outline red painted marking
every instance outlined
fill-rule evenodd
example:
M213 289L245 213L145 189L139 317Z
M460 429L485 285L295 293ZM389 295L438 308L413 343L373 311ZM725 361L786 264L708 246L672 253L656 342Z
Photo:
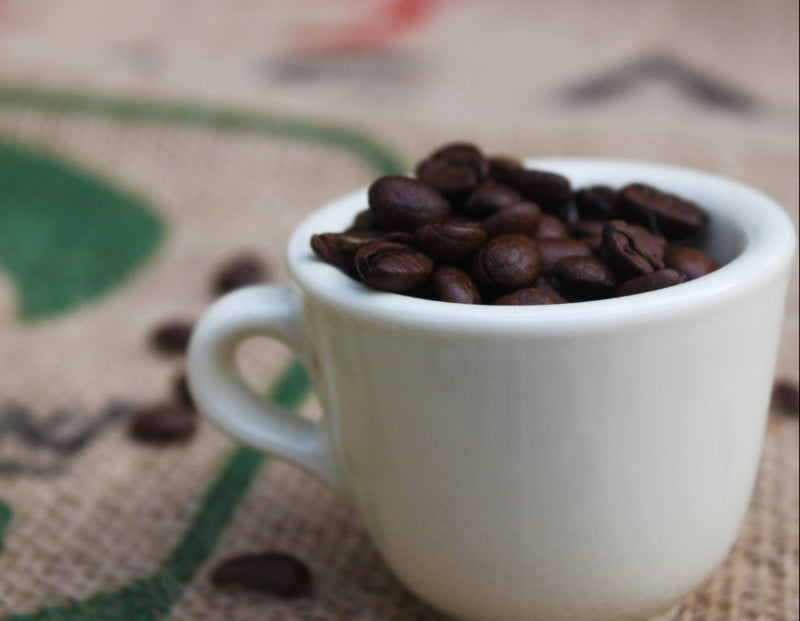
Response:
M353 5L354 21L335 24L305 24L297 30L295 40L295 51L307 54L361 53L373 51L387 47L411 31L428 21L439 6L449 0L385 0L376 7L365 12L362 1L349 2Z

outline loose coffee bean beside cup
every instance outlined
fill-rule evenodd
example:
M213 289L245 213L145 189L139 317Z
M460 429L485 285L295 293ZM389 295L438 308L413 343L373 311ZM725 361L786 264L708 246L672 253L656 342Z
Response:
M416 166L416 178L393 175L377 178L368 189L368 209L358 214L349 231L321 233L312 237L311 248L323 260L374 289L455 303L511 305L533 305L586 301L644 293L696 279L716 270L718 263L690 242L709 225L708 213L691 201L641 182L616 189L602 184L575 189L566 178L553 172L527 169L509 157L488 157L475 145L456 141L437 148Z

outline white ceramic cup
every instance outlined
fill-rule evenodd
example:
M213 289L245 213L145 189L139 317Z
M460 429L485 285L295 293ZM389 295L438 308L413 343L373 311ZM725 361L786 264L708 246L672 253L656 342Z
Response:
M366 204L366 190L352 193L309 216L294 232L287 248L292 287L265 285L238 290L217 301L196 326L189 353L189 382L200 409L233 438L296 464L326 481L357 507L379 552L403 583L426 602L458 618L487 621L534 620L565 621L661 618L701 583L727 555L747 508L760 458L795 236L791 223L778 204L753 189L710 174L663 165L611 160L550 159L526 161L526 166L563 173L578 187L600 183L617 187L638 180L690 198L711 212L711 227L702 245L723 265L717 272L679 286L624 298L551 306L501 307L448 304L371 290L314 257L309 246L311 234L343 230ZM290 345L307 369L326 414L321 422L310 423L247 390L232 360L237 343L253 335L271 336Z

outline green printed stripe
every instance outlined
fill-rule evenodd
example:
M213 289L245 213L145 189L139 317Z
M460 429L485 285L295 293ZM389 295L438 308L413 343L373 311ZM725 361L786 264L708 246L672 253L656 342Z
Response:
M354 129L320 122L275 116L263 113L183 102L171 102L83 93L74 91L42 89L0 83L0 106L40 110L46 112L69 113L117 119L202 127L230 131L261 134L311 142L315 144L345 149L356 155L382 174L396 174L405 170L402 162L394 154L370 137Z
M117 590L102 592L83 601L48 607L32 613L7 616L4 621L84 621L106 619L117 620L156 621L165 617L182 594L183 590L194 578L198 570L212 554L225 527L229 522L265 459L263 454L245 447L239 447L232 450L219 474L208 488L189 528L161 568L148 578L131 583ZM295 361L291 363L270 392L271 399L286 408L296 408L308 392L309 380L301 365Z
M10 506L4 501L0 499L0 551L2 551L5 533L11 522L12 516L12 512Z

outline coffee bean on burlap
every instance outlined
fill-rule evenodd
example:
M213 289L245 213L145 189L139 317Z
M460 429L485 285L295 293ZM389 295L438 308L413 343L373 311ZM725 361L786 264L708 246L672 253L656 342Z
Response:
M193 397L189 389L187 376L185 372L182 372L176 376L173 382L172 391L175 398L178 403L190 409L195 409L195 405Z
M631 225L621 220L611 220L604 225L602 234L605 252L610 264L625 277L632 277L653 272L664 268L663 253L662 246L651 233L641 228Z
M498 182L512 188L521 194L524 198L539 205L541 209L551 212L555 211L569 201L572 196L572 190L569 180L564 176L554 173L544 171L522 168L508 168L499 172Z
M407 291L421 286L429 279L434 267L434 261L428 256L407 245L388 241L379 241L360 248L355 255L356 270L360 278L365 284L384 291L399 292Z
M471 193L469 197L461 207L461 212L468 216L472 217L483 218L491 215L505 208L525 200L520 194L513 189L501 186L484 186Z
M686 246L668 248L664 256L665 265L678 271L685 275L689 281L690 280L706 275L718 269L718 264L709 256L697 248Z
M460 200L483 183L487 176L489 168L488 162L478 148L473 145L465 143L452 143L439 148L426 159L419 163L415 171L419 180L429 185L448 198Z
M507 234L518 234L532 236L536 233L542 216L541 211L537 205L527 201L522 201L504 208L489 216L481 223L488 237L492 238Z
M193 323L183 320L171 320L161 324L155 328L151 335L151 344L159 351L166 354L182 354L186 352L191 336L193 328Z
M431 256L435 261L445 263L458 263L466 259L485 243L487 236L486 232L481 228L465 224L454 224L449 222L442 224L433 224L420 227L417 231L415 237L415 243L419 249Z
M576 206L581 218L585 219L605 221L615 219L619 217L617 206L617 191L607 186L601 185L597 185L584 188L577 191L574 196Z
M539 224L534 237L539 238L564 238L570 236L568 227L558 218L550 214L542 213Z
M369 205L382 228L392 231L398 230L412 232L424 225L445 222L451 215L450 203L435 189L419 180L401 176L384 176L373 182L368 191Z
M218 587L239 587L285 598L292 598L310 595L312 590L312 577L308 566L300 560L288 554L275 552L242 555L225 560L218 564L211 573L211 583Z
M142 407L136 411L129 427L130 434L135 438L141 441L158 444L164 444L175 441L186 440L195 433L198 423L198 417L195 411L184 406L170 403L159 403Z
M643 225L653 232L671 239L677 239L694 233L706 227L709 220L708 214L695 203L645 184L630 184L620 191L618 204L619 210L623 217Z
M537 243L529 237L521 235L505 235L489 240L478 252L473 258L471 267L473 275L479 284L495 287L508 291L527 287L534 283L539 275L541 263L541 257Z
M266 279L267 275L266 267L260 258L251 254L243 254L228 261L219 268L213 280L213 290L216 295L220 295L244 286L260 283Z
M568 238L546 238L538 240L538 243L542 259L541 270L542 275L549 276L553 274L553 269L558 261L568 256L590 256L593 254L591 249L587 244L580 240Z
M436 299L441 301L465 304L481 304L482 300L479 289L473 280L462 270L452 266L439 266L433 271L432 281L436 294Z
M503 296L494 301L493 305L540 305L555 304L556 302L546 291L536 288L524 288Z
M616 275L606 262L596 256L568 256L557 262L553 269L553 273L570 297L582 300L588 300L599 299L610 295L618 284Z
M686 276L675 270L670 268L666 268L661 270L635 277L625 282L616 289L614 293L614 297L620 297L652 291L673 286L686 281Z
M797 383L786 380L777 380L774 385L772 395L772 407L781 410L784 414L797 416L800 411L800 390Z

